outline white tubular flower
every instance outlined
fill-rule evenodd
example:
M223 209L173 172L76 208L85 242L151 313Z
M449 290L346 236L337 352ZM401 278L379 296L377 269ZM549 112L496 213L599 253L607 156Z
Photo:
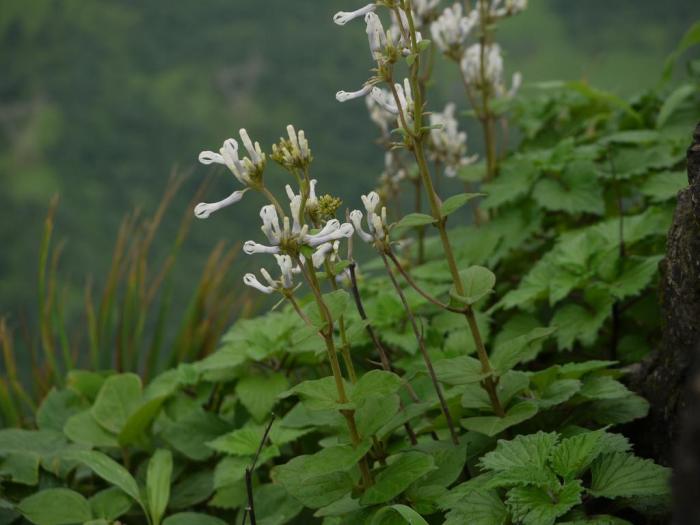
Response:
M279 143L272 146L272 158L288 170L297 169L304 169L311 163L312 159L311 152L308 141L303 130L296 131L293 125L289 124L286 129L289 138L281 138Z
M366 103L370 118L382 131L383 134L387 135L391 129L396 119L396 114L389 111L385 108L386 100L391 99L392 95L385 90L376 87L377 93L376 97L384 101L382 105L376 100L374 95L365 98Z
M412 0L412 7L415 13L414 18L418 26L421 27L427 25L435 17L440 0Z
M381 88L374 87L371 92L371 99L385 111L390 114L395 116L398 115L399 111L393 96L390 92Z
M522 74L519 72L515 72L512 77L512 82L511 87L505 95L508 98L514 98L522 85Z
M497 90L498 86L502 86L503 64L500 47L498 44L491 44L486 47L484 55L484 66L486 80L493 88ZM467 49L461 62L461 66L466 82L471 85L481 87L482 82L481 75L481 44L474 44Z
M194 211L195 216L200 219L207 219L213 212L239 202L247 190L247 189L234 191L231 195L220 201L213 203L205 203L203 202L196 205Z
M287 289L291 289L293 286L293 275L295 272L295 268L292 261L291 257L287 255L275 255L281 274L281 284L283 288ZM301 270L297 268L297 270Z
M353 224L347 223L340 223L335 218L327 223L321 231L312 235L304 235L303 238L304 243L312 247L316 247L328 242L332 242L338 240L351 237L354 232Z
M370 93L372 89L373 85L370 83L366 83L361 89L353 92L339 91L336 94L336 100L339 102L344 102L358 98L363 97Z
M451 7L446 8L440 16L430 26L432 38L440 50L446 53L462 54L460 52L465 41L469 34L476 25L478 16L476 11L472 11L469 15L463 17L463 9L461 3L456 3Z
M280 253L280 246L267 246L259 244L253 241L246 241L243 248L244 252L248 255L263 253L264 254L276 254Z
M369 12L365 15L366 31L368 37L369 45L372 57L375 61L381 61L384 57L387 46L387 34L378 15L373 12Z
M255 275L251 273L246 273L243 278L243 282L248 286L256 289L261 292L265 294L271 294L276 290L271 286L266 286L259 282L259 281Z
M199 155L199 161L203 164L207 165L213 163L226 165L240 183L246 186L255 186L260 183L266 162L266 157L257 141L253 144L244 128L239 131L241 139L248 153L249 157L239 158L238 153L239 146L237 141L232 138L226 140L218 153L210 151L202 151Z
M282 236L282 231L280 227L277 211L274 205L266 205L261 208L260 216L263 221L263 225L261 229L271 244L280 244Z
M467 149L467 133L458 131L458 122L455 116L456 106L452 103L448 103L442 113L431 113L430 118L431 128L430 135L430 148L431 158L444 165L446 177L455 177L460 167L470 164L475 161L477 157L466 157Z
M309 181L309 194L306 203L306 208L309 212L314 213L318 208L319 203L318 198L316 194L316 190L317 180L313 179Z
M413 125L414 103L410 83L407 77L404 81L403 86L397 83L395 86L398 98L398 110L402 113L407 126L411 127ZM400 118L398 122L401 122Z
M490 5L489 16L493 19L503 18L517 14L523 11L527 8L527 0L502 0L496 0ZM479 9L478 5L476 9Z
M290 185L286 185L285 187L287 195L290 200L290 207L291 215L293 220L292 233L297 233L300 231L303 220L301 216L301 209L302 195L296 195Z
M363 213L359 210L353 210L350 214L350 219L354 227L355 233L359 236L361 240L367 243L371 243L374 239L372 235L364 231L362 227L362 223Z
M317 247L316 251L312 255L312 263L314 268L318 268L322 266L325 262L326 258L333 250L333 243L329 242L325 242Z
M356 18L363 17L368 13L373 12L376 8L376 3L371 3L361 8L351 12L338 12L333 16L333 20L335 24L342 26Z

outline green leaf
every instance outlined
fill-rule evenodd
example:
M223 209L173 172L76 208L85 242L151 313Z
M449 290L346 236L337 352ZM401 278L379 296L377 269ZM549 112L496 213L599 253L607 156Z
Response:
M53 388L44 399L39 407L36 415L37 425L41 430L52 430L61 432L68 419L73 415L80 412L89 406L84 398L80 396L74 391L69 389L59 390Z
M659 142L661 136L659 132L655 130L630 130L626 131L620 131L607 136L600 141L605 144L612 143L637 145L642 144L646 144Z
M475 198L486 195L481 193L463 193L461 194L453 195L444 201L441 206L441 213L443 216L447 216L453 213L458 210L469 202Z
M74 450L67 452L63 455L65 459L75 461L83 464L104 480L119 488L143 506L138 485L135 480L125 468L115 461L106 455L97 451Z
M236 392L242 404L258 422L264 421L269 416L272 409L278 400L278 396L288 388L288 381L285 375L281 373L275 373L267 375L251 375L241 378L236 385Z
M255 487L255 503L257 523L260 525L284 525L291 522L303 509L303 505L289 495L285 489L278 484L266 484Z
M171 452L166 449L158 449L153 455L148 463L146 483L146 497L151 518L153 525L159 525L168 503L170 495L170 487L173 464L173 460Z
M626 397L631 393L623 384L609 376L593 376L584 379L582 388L579 392L580 395L588 399L616 399Z
M452 385L463 385L477 383L481 381L487 376L483 374L481 364L477 359L466 356L439 360L434 363L434 369L439 380L444 383Z
M653 202L662 202L667 200L676 198L678 192L688 186L688 180L686 171L666 171L650 175L640 187L641 192L649 198Z
M298 395L306 407L312 410L320 410L346 408L353 408L350 404L341 405L338 401L338 393L335 381L333 377L329 376L316 380L308 380L298 384L289 390L280 394L280 397L288 397L292 395ZM346 391L350 390L349 385L346 385Z
M356 425L361 436L369 436L373 435L394 417L397 413L399 409L400 403L399 397L393 393L388 395L378 396L369 398L360 405L355 413Z
M561 350L572 350L575 341L579 340L586 346L593 344L600 329L611 312L609 307L614 302L610 299L610 304L607 308L603 305L598 309L593 310L585 308L577 304L567 304L557 310L551 321L552 325L557 327L557 344Z
M508 428L534 417L538 411L537 405L532 402L522 402L515 405L509 409L504 417L492 416L482 416L465 418L461 420L461 424L465 429L481 433L491 437L496 435Z
M649 410L649 403L643 398L635 394L631 394L623 398L598 400L591 403L588 409L588 412L593 420L601 424L621 424L645 417Z
M191 508L209 499L214 490L213 483L213 473L209 467L193 473L188 473L188 476L181 480L172 487L170 501L168 507L171 510L182 510Z
M387 514L398 513L406 524L411 525L428 525L428 522L414 510L406 505L398 504L386 507L379 510L374 516L370 524L371 525L382 525L383 519Z
M573 397L581 388L582 383L578 380L572 379L563 379L554 381L548 385L539 393L539 398L535 401L540 409L546 409L558 405L567 401Z
M424 453L411 451L402 454L375 478L375 483L367 489L360 499L362 505L372 505L386 502L396 497L409 487L412 483L425 474L436 468L432 456Z
M659 274L659 263L664 257L659 255L650 257L636 258L634 259L630 258L625 261L625 269L610 285L610 293L619 300L632 296L638 295L650 284L653 278Z
M17 508L27 520L37 525L71 525L84 522L93 519L89 503L80 493L64 488L55 488L41 491L31 495L21 501Z
M575 506L581 503L581 496L583 491L580 480L564 483L561 489L553 493L549 490L533 486L517 487L510 490L506 497L506 503L516 521L525 525L553 525L557 518L565 514Z
M554 471L566 480L572 480L580 476L598 456L603 451L603 437L605 434L604 429L592 432L585 432L562 440L559 444L553 451L551 457L551 464Z
M231 430L231 426L216 415L197 408L173 423L167 425L162 431L161 436L176 450L192 460L203 461L215 453L206 444Z
M562 211L570 214L587 213L598 215L603 215L604 208L603 188L596 179L595 166L592 162L578 164L574 163L556 180L549 178L543 178L534 187L532 195L534 200L544 209L554 211Z
M33 452L12 452L3 457L0 454L0 480L31 486L38 484L39 480L39 469L40 459L39 455Z
M165 396L153 398L143 403L132 412L125 423L118 437L118 441L122 447L131 444L144 437L148 429L153 421L160 412L162 405L166 398Z
M454 286L451 291L451 295L458 301L465 304L472 305L484 297L492 292L496 282L496 276L488 269L481 266L472 266L459 272L463 284L464 294L458 294Z
M531 435L521 435L509 441L499 439L496 449L484 455L480 462L483 468L496 471L504 471L519 467L538 469L544 468L558 441L558 435L554 433L539 432Z
M223 435L206 444L216 451L228 454L243 456L250 456L255 455L260 445L264 432L262 427L253 425L244 427ZM269 458L277 456L279 452L278 448L274 446L268 446L262 450L261 456Z
M248 457L226 456L217 465L214 472L214 488L218 489L219 488L236 483L244 479L246 469L250 464L252 460Z
M97 423L90 410L86 410L74 415L67 420L63 430L66 436L73 442L91 447L111 447L116 448L119 446L116 435L106 430Z
M668 82L671 78L675 64L680 56L688 49L700 43L700 21L694 23L687 32L686 32L678 46L666 59L662 76L662 82Z
M402 218L399 222L394 225L394 228L410 228L423 226L434 223L435 219L430 215L419 213L410 213Z
M509 522L507 510L501 499L495 491L491 490L479 490L470 492L460 499L459 503L452 508L446 515L446 520L443 525L504 525Z
M200 513L190 512L182 512L168 517L163 521L163 525L226 525L226 522L216 517Z
M657 116L656 127L661 129L677 109L690 96L698 92L698 88L692 84L683 84L673 91L664 102Z
M90 506L94 517L112 522L129 511L133 504L133 500L121 490L115 487L111 487L95 494L89 500Z
M637 457L627 453L613 453L599 457L592 465L591 470L592 475L590 493L597 497L603 497L612 499L620 497L630 497L661 496L669 493L669 487L670 469L657 465L653 461Z
M101 426L110 431L117 434L122 430L131 414L140 405L142 394L142 386L139 376L130 373L111 376L105 380L91 409L92 415Z
M393 373L381 370L372 370L363 374L358 381L352 388L350 395L351 400L356 403L374 396L386 396L396 393L400 387L402 382L400 377Z
M515 367L518 363L532 361L537 355L541 348L542 342L556 331L556 327L539 327L533 329L527 333L504 342L496 346L491 356L491 363L500 375Z
M497 394L502 406L507 407L510 403L513 397L525 389L529 386L529 377L527 373L516 371L510 371L501 376L496 387ZM485 389L479 384L470 384L464 389L461 400L461 403L464 408L483 410L491 410L492 405Z

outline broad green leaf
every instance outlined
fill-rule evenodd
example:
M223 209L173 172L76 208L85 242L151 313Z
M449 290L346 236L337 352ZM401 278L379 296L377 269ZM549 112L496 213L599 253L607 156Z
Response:
M495 473L494 475L486 486L490 489L509 488L516 486L534 486L544 488L555 488L559 486L559 480L551 469L547 467L536 469L529 467L513 467L513 468Z
M20 484L32 486L39 482L39 470L40 458L38 454L31 452L11 452L4 456L0 454L0 480L9 481Z
M527 388L529 384L529 377L527 373L516 371L510 371L501 376L496 387L497 394L502 406L507 407L510 403L514 396ZM464 389L461 400L461 404L465 408L484 410L491 410L491 403L487 393L483 387L479 384L470 384Z
M631 392L620 382L609 376L593 376L584 379L583 384L579 392L580 395L588 399L615 399L627 397Z
M592 310L576 304L567 304L557 310L551 321L552 325L557 327L557 341L558 345L561 350L571 350L577 340L581 341L584 345L588 346L594 343L598 333L605 321L611 314L610 306L613 302L611 298L610 304L607 308L603 305L601 309Z
M394 373L381 370L372 370L363 374L358 381L352 388L350 396L351 400L356 403L375 396L386 396L396 393L401 385L401 378Z
M562 211L570 214L587 213L597 215L602 215L604 211L603 189L596 179L593 163L587 163L579 167L575 165L565 171L558 180L547 178L542 179L536 184L532 194L534 200L544 209L554 211Z
M428 525L428 522L419 514L415 510L405 505L397 504L391 506L385 507L375 514L370 524L371 525L381 525L384 523L383 519L387 514L398 513L406 524L411 525Z
M479 193L463 193L461 194L453 195L444 201L441 206L441 213L443 216L447 216L453 213L475 198L482 196L485 196L485 194Z
M461 425L466 429L493 437L506 429L523 422L535 416L539 410L534 402L522 402L515 405L509 409L504 417L492 416L481 416L465 418L461 419Z
M668 82L672 77L673 69L679 57L688 49L700 43L700 21L694 23L684 35L678 46L667 58L664 67L662 77L662 82Z
M129 511L133 504L133 500L127 495L119 489L115 487L111 487L98 492L89 499L90 506L94 517L107 520L111 522L115 520Z
M434 362L434 369L439 380L450 385L463 385L477 383L483 380L486 376L482 371L481 363L477 359L466 356L455 357L457 358L444 359Z
M84 398L71 389L57 390L53 388L41 403L36 414L37 425L40 430L52 430L61 432L67 420L72 416L88 408L88 404Z
M137 409L140 403L142 395L142 387L140 378L135 374L128 373L109 377L104 382L91 409L92 415L101 426L110 431L118 434L125 425L131 413Z
M169 516L163 521L163 525L226 525L226 522L216 517L205 514L192 512L183 512Z
M118 437L118 440L121 446L125 446L135 443L146 434L149 427L160 411L162 405L167 397L162 396L153 398L139 405L130 415L126 421Z
M163 429L161 435L174 449L191 459L198 461L205 460L213 454L213 450L205 444L232 430L230 425L216 415L198 408L173 423L166 425Z
M285 391L288 387L288 381L285 375L281 373L275 373L267 375L251 375L241 378L236 386L236 393L244 407L249 411L258 422L263 421L268 418L272 409L278 400L278 395Z
M288 494L286 490L278 484L264 484L256 487L254 495L255 501L256 517L258 525L284 525L291 522L300 512L304 508L302 504Z
M512 488L507 494L506 501L508 507L516 521L525 525L553 525L557 518L565 514L574 507L581 503L581 498L583 491L580 480L565 483L558 491L529 486Z
M659 263L664 257L660 255L656 256L633 259L629 258L625 263L625 269L610 285L610 293L619 300L632 296L638 295L650 284L653 278L659 274Z
M588 412L593 420L603 425L608 424L621 424L645 417L649 410L649 403L643 398L635 394L631 394L622 398L598 400L591 403L588 409Z
M185 510L193 507L209 499L214 491L213 480L213 473L211 469L207 467L203 470L197 471L188 475L174 485L171 490L170 500L168 506L169 510Z
M558 435L554 433L546 433L541 431L535 434L518 436L510 441L499 440L496 449L483 456L480 462L483 468L498 471L503 471L518 467L540 469L544 467L558 442Z
M655 130L630 130L626 131L620 131L605 137L600 141L606 144L610 143L627 144L633 144L633 145L654 143L659 141L661 137L660 133Z
M615 453L601 456L593 464L590 471L592 475L590 493L597 497L604 497L612 499L620 497L635 497L656 496L668 494L670 489L669 483L670 469L657 465L653 461L637 457L627 453Z
M566 480L571 480L579 477L590 465L603 450L602 443L605 432L602 430L591 432L587 432L563 439L552 452L551 461L552 467L556 473Z
M470 305L474 304L484 297L492 292L496 282L496 278L493 272L482 266L472 266L459 272L463 284L464 294L459 294L453 286L451 294L457 301Z
M214 472L214 486L216 489L239 482L244 479L246 467L247 469L251 463L251 459L248 457L228 456L222 459L217 465Z
M478 491L472 491L467 494L453 507L449 511L446 516L446 520L443 525L504 525L509 522L507 509L496 491L490 490L480 490Z
M490 358L492 366L500 374L507 372L517 365L518 363L532 361L537 355L541 348L542 342L556 331L557 327L538 327L525 334L506 341L496 346Z
M37 525L72 525L93 519L89 503L80 493L64 488L54 488L38 492L27 497L20 502L17 508L27 520Z
M394 417L398 413L400 401L398 396L394 394L377 396L366 399L358 408L355 413L355 418L358 430L361 436L370 436L374 434Z
M73 370L67 373L67 386L76 391L87 399L88 401L93 402L96 398L107 376L103 373L96 372L85 370Z
M539 393L539 398L535 400L540 409L546 409L558 405L567 401L577 394L581 388L582 383L578 380L572 379L563 379L554 381L548 385Z
M166 449L157 449L149 461L147 470L146 487L146 498L150 515L153 525L159 525L168 503L170 495L170 486L173 467L173 460L171 452Z
M49 430L41 430L37 431L11 428L6 429L0 429L0 454L11 452L18 452L22 453L33 452L43 458L51 456L64 447L66 443L65 437L61 434L57 432Z
M123 491L130 496L137 502L143 506L138 485L135 480L125 468L105 454L97 451L81 451L68 451L63 455L65 459L80 462L92 470L95 474Z
M63 429L66 436L73 442L91 447L110 447L117 448L119 445L117 440L117 436L105 429L97 423L90 410L86 410L74 415L68 419Z
M410 213L402 218L399 222L394 225L394 228L408 228L424 226L429 224L433 224L436 220L430 215L419 213Z
M385 469L376 476L374 484L367 489L360 499L362 505L369 505L383 503L396 497L409 487L412 483L425 474L436 468L432 456L424 453L411 451L402 454Z
M692 84L683 84L675 89L664 102L657 116L656 125L657 128L663 128L669 119L683 102L692 95L698 93L698 88Z
M462 180L466 182L477 182L481 180L485 177L486 173L486 165L484 161L481 161L476 163L460 167L457 176Z
M243 456L252 456L256 454L262 440L264 433L263 427L257 426L247 426L223 435L206 444L216 451L228 454ZM275 446L265 446L260 455L266 458L274 457L279 454L279 449Z
M296 395L300 397L305 406L312 410L340 409L341 408L353 408L350 404L341 405L338 400L338 393L335 381L331 375L317 380L308 380L298 384L289 390L280 394L280 397L288 397L292 395ZM346 392L350 392L350 387L346 384Z
M645 195L653 202L661 202L675 198L680 190L688 187L688 179L686 171L665 171L649 176L640 187L640 191Z

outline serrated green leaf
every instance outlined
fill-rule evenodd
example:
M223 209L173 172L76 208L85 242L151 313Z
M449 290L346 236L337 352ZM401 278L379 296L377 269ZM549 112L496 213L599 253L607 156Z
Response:
M241 378L236 385L236 393L244 407L249 411L258 422L263 421L270 416L270 412L278 400L278 396L288 388L288 381L285 375L281 373L274 373L267 375L251 375Z
M495 436L506 429L523 422L535 416L539 410L534 402L525 401L517 404L509 409L504 417L492 416L482 416L465 418L461 420L461 424L465 429L469 430L490 436Z
M73 442L91 447L112 447L116 448L119 446L116 435L105 429L97 423L90 410L86 410L72 416L67 420L63 430L66 436Z
M491 356L491 363L493 367L500 375L515 367L518 363L532 361L537 355L542 346L541 342L553 334L558 329L554 327L541 327L535 328L527 333L504 342L496 346Z
M587 432L563 439L552 452L551 457L551 464L554 471L566 480L572 480L580 476L603 451L603 438L606 433L602 430Z
M675 89L665 100L657 116L656 125L657 128L663 128L669 119L683 102L692 95L698 93L698 88L692 84L683 84Z
M565 514L574 507L581 503L581 497L583 490L580 480L575 480L564 484L560 489L555 492L532 486L512 488L507 494L506 501L508 507L516 521L525 525L553 525L557 518Z
M609 376L593 376L584 379L583 384L579 392L580 395L588 399L617 399L627 397L630 393L626 386Z
M373 435L392 419L397 413L399 409L400 403L399 397L393 393L388 395L378 396L366 399L358 408L355 413L356 425L361 436L369 436Z
M463 525L467 523L470 525L505 525L508 521L508 513L506 508L501 499L495 491L489 490L471 491L463 497L446 515L446 520L443 525Z
M441 214L444 216L448 216L455 212L475 198L486 195L482 193L463 193L461 194L453 195L444 201L441 206Z
M665 171L649 176L640 188L641 192L649 198L653 202L661 202L675 198L680 190L688 187L688 178L686 171Z
M540 396L536 401L537 405L542 409L550 408L565 402L572 398L581 388L582 383L578 380L572 379L563 379L554 381L546 387L539 395Z
M281 393L280 397L284 398L293 395L298 395L306 407L312 410L324 410L331 409L352 408L351 403L341 404L338 401L338 393L335 381L333 377L329 376L316 380L308 380L298 384L285 392ZM346 392L350 391L350 386L346 384Z
M463 385L477 383L483 380L487 376L483 373L481 364L477 359L466 356L439 360L434 363L434 369L439 381L452 385Z
M197 461L202 461L213 455L214 451L205 444L230 431L232 427L216 415L197 408L176 421L165 426L161 432L162 438L176 450L188 458Z
M635 394L631 394L625 397L613 399L597 400L591 403L588 409L591 418L595 421L601 424L621 424L645 417L649 410L649 404L645 399Z
M483 468L498 471L504 471L519 467L538 469L544 468L559 439L556 433L539 432L535 434L518 436L511 440L499 440L496 449L483 456L480 462Z
M37 425L40 430L52 430L61 432L67 420L72 416L88 408L89 406L86 400L73 390L69 389L59 390L53 388L41 403L36 414Z
M504 407L508 407L514 396L527 388L529 384L529 377L527 373L516 371L510 371L500 377L496 389L499 400ZM469 384L463 391L461 401L461 405L465 408L484 410L491 410L491 403L487 393L483 387L479 384Z
M143 439L152 423L161 410L162 405L167 398L164 396L153 398L142 403L129 415L118 437L118 441L122 447L136 442L140 439Z
M39 470L40 458L38 454L30 452L13 452L9 453L4 457L0 454L0 479L4 481L10 481L14 483L31 486L38 484L39 480Z
M386 502L396 497L409 487L412 483L425 474L436 468L432 456L419 452L407 452L402 454L375 478L374 484L367 489L360 499L362 505L372 505Z
M91 519L92 515L89 503L80 493L64 488L54 488L41 491L24 498L18 505L18 509L26 519L37 525L72 525L78 523L82 523Z
M597 497L604 497L612 499L620 497L636 497L664 495L669 493L669 487L670 469L657 465L653 461L637 457L627 453L615 453L602 456L595 461L591 468L591 484L590 493Z

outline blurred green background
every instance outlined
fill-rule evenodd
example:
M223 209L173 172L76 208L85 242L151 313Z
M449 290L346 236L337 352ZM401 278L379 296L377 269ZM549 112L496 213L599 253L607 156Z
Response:
M98 280L108 268L114 236L123 215L136 206L147 212L156 208L173 168L192 174L164 221L154 252L164 253L174 237L183 211L202 178L217 171L195 162L201 149L215 149L242 126L267 149L290 122L306 130L316 159L314 171L324 190L338 194L352 207L382 169L383 156L373 145L375 131L361 102L338 104L333 97L337 89L356 90L367 77L371 64L362 21L340 28L330 22L335 11L355 9L365 2L329 0L0 0L0 314L12 313L10 320L35 308L37 258L43 219L51 194L61 195L56 227L57 237L68 240L60 271L76 303L89 273ZM533 0L525 13L505 22L500 30L509 72L521 70L526 84L553 79L582 79L627 96L656 83L664 60L694 19L700 16L697 0ZM256 199L248 198L239 206L194 224L176 271L178 288L190 291L210 249L219 239L244 240L258 234ZM435 108L449 97L466 109L454 71L441 65L432 99ZM219 171L206 200L220 200L238 185L230 174ZM474 151L481 148L476 129L468 125Z

